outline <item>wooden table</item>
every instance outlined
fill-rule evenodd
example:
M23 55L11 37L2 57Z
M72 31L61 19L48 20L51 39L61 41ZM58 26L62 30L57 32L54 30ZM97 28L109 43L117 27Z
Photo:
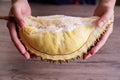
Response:
M86 61L81 60L83 59L78 59L70 62L68 63L56 64L52 64L46 61L42 61L39 59L27 60L22 57L12 42L10 38L8 30L6 26L6 21L4 21L0 20L0 80L120 80L120 35L120 17L119 13L120 11L120 7L116 7L115 10L115 21L113 34L112 34L107 42L97 53L97 54L90 58ZM76 16L91 16L95 8L95 6L81 6L65 5L61 6L53 5L43 5L32 3L31 5L33 14L34 16L41 15L47 15L60 14ZM0 2L0 15L7 15L10 8L10 2Z

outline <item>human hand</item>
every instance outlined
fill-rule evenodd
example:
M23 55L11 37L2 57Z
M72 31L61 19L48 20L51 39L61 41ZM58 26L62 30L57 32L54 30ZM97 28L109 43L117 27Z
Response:
M101 3L100 3L95 10L94 15L95 16L99 16L100 18L97 23L97 26L100 27L105 26L103 25L109 21L107 20L113 20L114 22L114 7L112 7L109 3L108 5ZM88 52L84 55L83 56L84 61L85 60L95 54L106 42L111 33L112 33L113 29L113 24L111 24L107 29L103 36L102 37L96 45Z
M106 42L113 30L113 24L111 24L107 29L103 36L102 36L95 46L91 48L91 50L87 52L87 53L83 55L83 60L85 60L92 56L93 55L97 52L98 52L98 51Z
M110 20L114 20L114 7L112 7L109 3L108 5L103 3L100 3L96 8L94 12L94 16L99 16L100 18L97 23L97 26L100 27L101 27Z
M15 19L17 23L20 27L23 27L25 24L24 17L27 16L31 16L31 9L27 1L28 0L13 0L12 2L12 6L9 13L9 16L14 16Z
M31 58L30 57L30 55L25 48L19 39L17 33L16 26L17 28L16 23L20 28L24 27L25 24L24 19L25 16L30 16L31 14L31 9L27 1L28 0L14 0L16 1L12 2L12 6L9 13L9 16L13 16L15 20L8 21L7 25L10 33L11 38L13 42L22 55L27 59Z

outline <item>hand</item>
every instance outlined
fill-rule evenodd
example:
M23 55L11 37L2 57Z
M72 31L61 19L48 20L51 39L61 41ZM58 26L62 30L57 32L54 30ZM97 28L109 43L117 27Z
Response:
M95 10L94 15L95 16L99 16L100 18L98 21L97 25L99 26L97 27L101 27L109 20L114 20L114 8L109 6L108 4L108 6L101 4L99 4Z
M25 24L24 17L27 16L31 16L31 9L27 1L28 0L15 0L12 4L12 6L9 14L10 16L14 16L17 23L20 27L23 27Z
M15 19L16 20L8 21L7 25L10 33L11 38L15 45L23 56L27 59L31 58L30 57L30 55L25 48L19 39L17 34L16 27L17 27L16 24L18 24L18 26L22 27L20 28L24 27L25 24L24 19L25 16L30 16L31 14L31 10L29 5L27 1L28 0L16 0L16 1L12 3L12 5L11 9L9 13L9 16L13 16Z
M96 9L95 8L94 16L99 16L100 18L97 23L98 27L102 27L106 22L107 24L107 21L111 19L114 20L114 9L108 6L104 5L100 5L102 4L98 5ZM113 29L113 24L111 24L107 29L107 30L100 40L96 45L97 46L95 46L88 52L86 53L88 54L83 55L83 58L84 60L90 57L96 53L106 42L111 33L112 33Z
M106 42L111 33L112 33L113 29L113 24L111 25L107 28L107 30L103 36L101 38L99 42L97 42L96 46L92 47L92 49L90 51L83 55L83 59L86 60L87 59L96 53Z

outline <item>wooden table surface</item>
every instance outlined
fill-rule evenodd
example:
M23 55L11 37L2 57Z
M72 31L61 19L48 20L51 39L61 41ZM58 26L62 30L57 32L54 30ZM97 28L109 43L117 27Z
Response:
M116 7L115 10L115 21L113 34L112 34L107 42L97 53L86 61L81 60L83 59L78 59L70 62L68 63L56 64L52 64L48 62L44 61L42 61L39 59L27 60L22 57L12 42L10 38L8 30L6 26L6 21L4 21L0 20L0 80L120 80L120 35L120 14L119 16L120 11L120 7ZM34 16L41 15L62 14L66 15L79 16L91 16L95 8L95 6L80 6L66 5L62 6L52 5L43 5L32 3L31 5L32 9L32 13ZM10 8L10 2L0 2L0 15L7 15Z

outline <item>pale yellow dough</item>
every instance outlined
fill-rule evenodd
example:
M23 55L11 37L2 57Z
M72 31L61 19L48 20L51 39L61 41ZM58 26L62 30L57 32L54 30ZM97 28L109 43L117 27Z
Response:
M82 57L84 53L86 53L89 48L94 45L95 42L106 29L109 23L110 24L112 22L111 20L107 23L101 28L98 28L96 25L97 20L98 22L99 17L89 17L83 18L79 17L75 17L60 15L54 15L50 16L34 17L32 17L32 16L24 18L26 19L26 24L24 27L24 28L19 29L19 33L20 39L23 43L27 49L30 53L31 54L36 54L34 55L39 56L43 59L51 60L56 61L63 61L72 59L78 57Z

